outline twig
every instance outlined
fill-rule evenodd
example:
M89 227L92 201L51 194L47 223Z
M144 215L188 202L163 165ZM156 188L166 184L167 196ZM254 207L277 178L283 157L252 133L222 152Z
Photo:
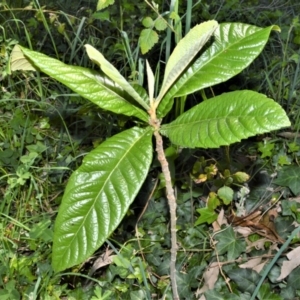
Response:
M165 179L167 196L170 212L170 219L171 245L171 249L170 274L172 290L174 300L178 300L179 298L177 287L176 276L176 262L177 248L176 225L176 200L174 190L172 186L171 177L169 168L168 163L165 156L163 146L163 141L161 136L157 130L155 130L154 135L156 139L156 149L158 157L159 162L160 162Z
M212 247L215 248L215 252L216 256L219 269L222 276L231 294L232 293L233 293L231 286L229 282L229 280L224 273L222 269L222 266L220 262L218 252L216 248L214 246L214 241L212 236L210 236L211 242Z

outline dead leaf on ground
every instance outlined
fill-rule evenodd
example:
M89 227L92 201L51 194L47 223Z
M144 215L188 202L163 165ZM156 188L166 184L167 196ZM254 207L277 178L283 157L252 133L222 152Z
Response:
M284 261L282 265L281 272L280 276L277 279L277 281L280 281L288 276L294 269L300 265L300 246L287 253L286 255L288 259L289 260Z
M277 133L278 136L289 139L299 138L300 136L300 134L297 132L281 132Z
M288 198L288 201L297 201L295 202L300 203L300 197L296 197L294 198Z
M228 225L227 219L226 218L224 214L224 209L221 209L221 210L217 218L217 220L212 223L213 228L213 232L216 232L221 230L221 227L223 224Z
M263 238L253 242L248 239L246 239L247 244L246 253L248 253L252 251L254 247L257 250L264 250L265 248L265 242L269 241L265 238Z
M107 265L111 264L113 259L116 255L111 255L113 252L113 250L109 250L107 249L101 256L96 259L91 268L89 272L89 276L93 275L96 271L97 270Z
M238 266L241 268L248 268L252 269L256 266L261 263L262 259L263 258L259 257L257 258L251 259L245 263L244 263Z
M258 273L260 273L265 266L268 261L267 259L265 262L263 262L252 269Z
M257 272L257 273L261 273L260 272L268 261L269 260L266 260L262 262L262 257L258 257L258 258L251 259L245 263L238 266L241 268L248 268L253 270Z
M244 237L247 238L249 235L253 234L252 230L250 228L237 226L238 227L233 227L234 231L240 234Z
M218 278L220 270L219 271L219 266L218 262L213 262L206 270L204 273L203 277L204 279L204 284L202 288L197 290L196 295L197 296L198 296L204 293L205 291L213 289L216 282Z
M228 218L234 227L235 226L246 227L250 228L253 232L265 237L273 242L281 243L285 242L281 238L277 233L275 227L274 220L277 215L277 209L275 208L269 210L264 213L263 214L261 210L257 210L244 217L239 217L232 215Z

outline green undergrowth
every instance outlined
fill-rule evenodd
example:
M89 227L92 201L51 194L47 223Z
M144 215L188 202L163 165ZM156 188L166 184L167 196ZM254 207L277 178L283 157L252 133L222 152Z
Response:
M17 42L53 56L69 64L88 66L87 58L83 54L83 44L92 43L131 80L143 80L138 75L143 65L137 44L146 23L141 16L155 20L160 16L142 1L135 7L127 0L95 14L96 1L88 1L76 6L73 1L47 2L7 1L0 8L1 31L0 38L1 49L0 152L0 299L171 299L169 271L170 247L168 207L164 192L164 183L158 169L158 162L154 159L149 177L125 219L107 242L85 263L63 273L54 274L51 265L51 251L54 219L68 178L88 151L133 122L101 111L64 87L41 74L35 75L29 72L10 75L7 68L10 51ZM299 105L299 4L294 1L281 1L263 4L258 1L225 1L220 8L219 1L197 1L192 11L191 24L213 18L219 21L242 21L260 26L276 24L282 28L282 34L274 36L260 58L253 65L227 84L216 87L214 93L243 88L250 88L266 94L280 103L286 110L293 124L291 129L275 134L245 141L227 148L210 151L168 148L166 152L177 194L177 235L178 239L177 280L181 299L199 299L202 294L207 299L251 299L268 263L271 267L255 299L300 299L300 267L296 260L300 235L293 236L290 245L275 262L270 262L300 222L299 180L300 174ZM164 44L168 29L159 33L159 40L148 53L149 60L165 57ZM178 13L182 18L184 32L187 7L178 7ZM167 10L167 5L162 1L161 15ZM250 219L258 212L259 219ZM198 95L188 101L198 101ZM288 269L287 261L295 267ZM263 217L268 216L269 224Z
M298 202L295 195L299 195L299 189L296 183L300 170L295 166L274 167L268 159L257 158L259 164L248 185L241 185L235 188L232 203L228 206L223 206L225 217L221 217L221 209L217 210L219 224L215 223L211 226L204 222L200 225L194 225L198 218L197 210L207 206L208 193L216 188L222 174L216 174L204 183L196 184L189 173L181 173L177 188L178 218L177 222L178 250L177 266L178 270L178 288L181 299L198 299L203 292L207 299L223 298L227 299L250 299L263 273L263 267L269 263L283 243L288 238L299 222ZM149 178L148 194L155 193L147 199L147 209L143 211L141 220L129 215L107 244L107 248L99 253L100 261L95 260L94 264L89 268L101 283L102 291L108 291L113 299L159 299L164 298L171 299L168 274L169 258L168 206L160 186L155 186L155 179ZM273 266L258 294L258 299L291 299L299 296L298 283L298 268L293 269L283 280L277 281L287 257L283 254ZM251 220L249 216L258 211L271 218L269 211L276 212L276 218L271 221L274 227L264 221L260 221L279 235L277 240L268 232L264 232L248 225L237 226L234 222L230 225L232 210L236 213L238 207L244 211L245 222ZM299 237L294 235L289 250L297 248ZM248 193L244 194L244 205L240 204L243 188L248 188ZM252 142L252 147L259 156L259 143ZM185 161L185 168L191 167L194 162ZM140 213L135 204L131 211ZM185 154L176 159L184 160ZM273 172L279 172L274 180ZM124 237L124 243L119 243Z
M2 195L0 208L1 220L1 259L0 294L3 299L37 299L37 294L53 295L52 299L58 299L53 296L58 295L66 288L59 286L60 278L54 275L50 265L51 249L53 230L53 221L56 214L56 210L64 190L65 183L73 168L80 164L86 148L90 148L91 140L100 142L108 133L109 127L109 118L100 122L95 126L99 130L97 134L91 132L87 133L83 131L94 124L91 119L87 122L80 117L66 125L68 118L63 118L64 113L59 111L53 99L43 103L27 98L25 93L21 98L15 93L6 92L1 93L0 109L1 113L0 130L0 171L0 186ZM73 107L65 109L73 111Z
M131 209L127 217L104 247L85 263L63 274L54 274L50 265L53 218L72 164L80 163L80 157L84 152L84 145L71 139L63 123L55 129L49 118L42 114L38 116L40 104L24 100L13 101L11 94L10 99L1 102L1 111L3 116L1 142L1 189L4 193L1 209L2 220L1 251L1 296L5 299L53 299L150 299L171 298L169 286L169 251L168 208L163 189L163 183L157 184L156 162L154 161L151 175ZM199 217L198 210L206 207L210 192L214 192L227 171L227 182L238 169L253 177L247 185L242 184L236 185L228 184L234 192L230 205L223 206L226 216L221 223L232 214L232 210L237 211L237 204L243 187L249 187L244 207L247 216L264 205L263 212L275 207L279 211L274 223L277 233L285 241L300 220L298 196L300 192L297 183L300 173L295 164L300 155L300 143L280 138L274 141L266 139L257 142L252 141L243 145L235 145L229 152L229 161L217 152L207 153L198 151L191 153L184 151L178 156L169 155L169 163L175 165L173 175L177 185L178 223L178 285L182 299L195 299L203 290L207 299L218 297L232 297L249 299L261 276L253 269L260 264L266 265L276 253L281 244L262 236L254 230L250 234L238 233L236 227L224 224L217 229L205 222L194 226ZM292 270L286 279L276 282L286 258L283 254L273 267L259 294L259 299L291 299L298 296L298 268ZM209 281L208 270L214 270L215 282ZM252 259L258 261L246 268L240 266ZM289 250L297 247L298 237L294 237ZM210 175L202 182L197 181L202 175ZM228 162L233 171L228 174ZM215 211L219 217L221 211L220 207ZM278 158L279 151L285 159ZM255 163L249 162L255 156ZM148 209L142 210L146 203Z

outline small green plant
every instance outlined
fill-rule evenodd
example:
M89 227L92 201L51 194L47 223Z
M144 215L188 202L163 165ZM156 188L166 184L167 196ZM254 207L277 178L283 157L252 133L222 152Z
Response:
M1 231L0 238L1 258L0 279L0 299L21 299L25 297L37 300L37 294L47 293L48 299L59 299L51 296L59 289L67 291L66 287L60 286L59 278L52 279L53 272L51 267L50 252L49 246L52 242L53 230L51 209L47 197L53 197L60 189L58 172L65 172L70 169L59 165L59 155L61 155L61 162L65 163L67 156L62 157L62 152L56 153L58 131L50 127L47 118L39 116L35 113L41 106L41 102L26 98L33 90L27 91L24 88L25 98L16 98L16 92L1 91L0 109L2 116L0 123L0 175L1 199L0 212L1 218L0 225ZM16 78L10 78L11 86ZM67 145L64 140L60 140L63 146ZM56 161L57 165L53 166Z
M102 289L98 286L97 286L94 292L96 296L94 296L90 299L93 300L100 300L109 299L110 296L112 292L110 291L106 291L102 296Z
M177 45L167 62L163 80L158 95L154 95L155 87L155 78L150 66L147 62L148 92L141 86L129 83L103 55L90 45L86 45L87 54L93 62L100 67L103 73L81 67L68 65L40 53L18 46L12 54L13 70L22 69L22 64L26 61L53 78L63 83L77 93L104 109L136 119L136 125L106 140L84 158L82 165L73 173L66 188L55 224L53 251L53 267L56 272L82 262L101 246L118 226L141 187L148 173L153 157L153 148L152 137L155 136L157 157L160 163L165 178L166 190L170 211L171 250L170 275L173 295L173 299L179 299L177 288L175 263L177 251L176 232L176 201L167 160L164 152L162 135L169 138L172 143L181 147L194 148L215 148L237 142L244 138L289 126L290 122L283 109L276 103L262 94L248 90L229 92L204 101L185 112L169 123L163 124L164 118L171 109L177 97L185 96L227 80L242 71L257 57L264 47L272 30L280 30L276 25L264 28L238 23L227 23L219 24L213 20L196 25Z
M243 172L236 172L231 174L230 170L226 169L222 172L218 168L215 162L208 161L203 158L205 157L200 157L196 162L193 167L191 176L194 182L200 184L206 182L211 182L211 184L214 188L215 191L211 191L206 201L206 207L201 208L197 209L197 212L200 213L200 217L196 221L195 226L204 223L210 224L217 220L218 215L216 209L223 205L227 205L231 204L234 198L234 190L230 186L235 186L242 190L245 188L242 184L249 180L249 175Z

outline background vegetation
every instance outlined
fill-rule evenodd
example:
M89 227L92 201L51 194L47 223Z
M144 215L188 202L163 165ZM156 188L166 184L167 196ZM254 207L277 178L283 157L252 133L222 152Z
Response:
M103 248L82 265L63 273L54 274L51 267L51 248L54 220L67 180L74 169L79 166L84 155L108 137L130 126L132 120L102 111L44 74L28 72L10 73L9 64L10 53L14 45L19 44L47 54L70 64L91 67L82 45L89 43L99 49L128 79L142 83L145 57L155 65L160 62L156 72L158 76L178 38L196 24L213 18L220 22L243 22L263 27L273 24L280 25L282 32L273 34L262 55L240 75L225 83L205 92L207 97L227 91L246 88L265 93L283 106L292 122L292 129L251 139L228 148L205 151L200 149L190 151L183 149L178 155L171 144L166 151L171 168L178 199L178 284L182 299L197 299L204 295L207 299L250 299L257 285L267 269L267 275L256 299L300 299L298 257L299 236L293 236L288 248L270 265L271 260L299 223L299 144L299 83L300 5L297 0L283 1L184 1L174 8L175 12L170 19L167 13L176 1L156 1L157 6L149 1L115 1L115 4L97 12L97 1L7 1L0 4L0 62L1 66L0 133L0 187L1 191L0 214L0 299L164 299L170 299L168 209L157 161L153 162L150 175L125 220ZM209 218L198 217L207 200L223 184L234 188L235 205L231 207L218 207L219 223L209 224ZM202 101L204 94L197 94L180 104L170 113L176 115L193 104ZM145 43L141 32L147 28L152 30L153 44ZM234 176L238 171L247 173L250 177L246 184ZM244 219L233 218L231 210L238 214L238 207L242 207Z

